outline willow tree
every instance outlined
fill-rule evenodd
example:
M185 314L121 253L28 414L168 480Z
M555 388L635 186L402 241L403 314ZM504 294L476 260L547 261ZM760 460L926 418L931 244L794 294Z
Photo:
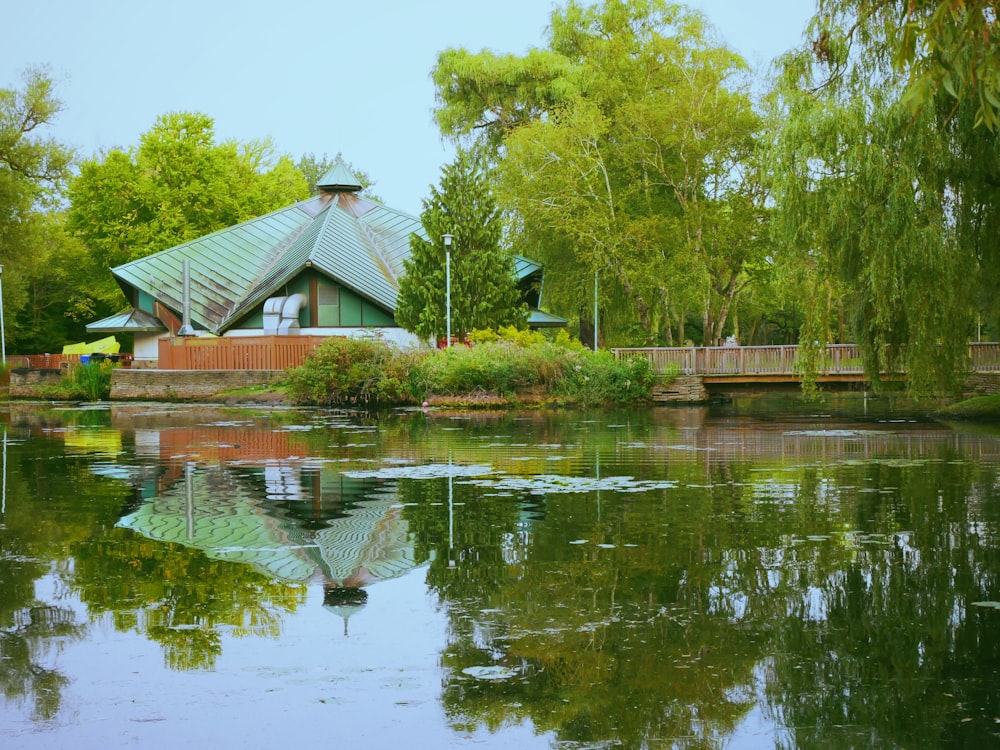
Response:
M502 218L492 193L492 174L480 152L460 149L454 161L442 168L440 187L432 187L430 199L424 199L421 220L429 241L416 234L410 236L410 257L404 261L404 273L401 278L395 318L401 326L425 339L437 340L447 335L449 309L452 336L462 341L471 330L512 326L523 328L526 324L526 313L517 284L514 258L501 244L503 231ZM444 235L452 235L449 260ZM450 270L450 296L447 277Z
M807 304L807 341L821 343L828 338L823 321L829 318L824 291L832 283L844 284L855 337L864 350L868 373L876 382L888 372L905 370L914 391L940 390L953 386L964 364L966 347L980 300L994 300L1000 235L996 201L1000 175L996 136L976 123L983 120L975 99L956 99L944 89L930 93L924 107L912 108L910 71L899 69L899 24L908 23L905 3L868 3L833 0L822 3L810 30L814 40L810 48L785 56L775 97L774 196L780 209L777 224L785 265L808 270L813 287L801 297Z
M611 340L684 340L684 324L690 313L700 314L706 342L718 341L747 278L746 265L761 249L762 196L746 180L759 124L748 95L737 82L745 66L739 56L713 43L702 16L661 0L607 0L591 7L574 1L552 14L547 50L532 50L522 57L450 50L441 54L434 72L439 102L437 120L446 136L477 139L493 147L500 163L498 201L515 216L518 246L550 267L547 297L565 311L588 315L595 275L599 278L602 308L620 313Z

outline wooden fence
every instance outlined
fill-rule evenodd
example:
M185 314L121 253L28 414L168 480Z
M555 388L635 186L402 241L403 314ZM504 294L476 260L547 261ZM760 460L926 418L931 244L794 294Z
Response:
M281 370L300 365L305 357L330 337L318 336L257 336L253 337L172 337L159 340L158 369L163 370Z
M612 350L618 358L635 357L647 358L656 372L666 372L674 369L683 374L710 376L793 376L798 374L797 368L798 348L795 344L778 346L655 348L620 348ZM861 352L855 344L828 345L819 370L821 374L831 376L864 375ZM974 372L1000 372L1000 343L971 343L969 347L969 369Z

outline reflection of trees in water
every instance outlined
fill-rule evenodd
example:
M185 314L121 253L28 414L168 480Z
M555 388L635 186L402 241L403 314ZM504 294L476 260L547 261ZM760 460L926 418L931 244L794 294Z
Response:
M61 648L71 641L85 638L89 625L76 622L76 614L59 599L67 595L72 576L70 562L75 545L112 525L132 497L131 489L107 478L93 475L85 458L66 458L60 444L49 441L22 442L23 435L11 433L4 457L4 506L0 534L0 692L12 705L31 703L33 720L55 719L62 703L62 694L69 681L53 664ZM45 601L43 591L52 588L51 601ZM47 576L53 587L38 585Z
M174 669L210 669L220 652L222 631L234 637L279 637L283 615L294 611L305 599L304 587L274 580L243 565L210 558L198 549L150 540L123 529L114 529L104 538L78 547L75 581L83 600L94 615L108 613L117 631L143 634L163 646L166 665Z
M433 558L427 579L447 604L451 620L449 644L441 660L448 669L443 701L456 727L500 727L529 719L539 731L552 730L562 742L644 747L657 743L720 747L765 690L770 714L787 732L780 741L803 747L951 744L978 746L995 745L1000 696L994 689L1000 666L996 609L970 606L971 601L1000 599L997 530L1000 526L1000 499L993 468L975 469L941 446L914 459L886 457L832 464L814 460L798 465L693 460L690 465L672 465L670 475L685 488L632 495L603 494L492 497L481 489L454 482L449 515L446 480L400 481L399 490L418 541ZM481 680L463 670L492 664L513 670L507 680ZM644 467L608 465L607 472L635 475Z
M805 545L798 550L799 565L783 567L784 614L775 624L776 645L767 680L768 705L792 728L796 747L954 746L959 747L995 747L1000 739L1000 694L995 690L1000 673L1000 618L996 609L973 606L972 602L1000 600L1000 550L997 533L1000 528L1000 499L993 470L981 471L943 456L942 461L913 467L868 466L863 479L878 479L868 487L894 489L861 494L857 506L859 542L833 555ZM901 517L908 521L903 534L892 520Z
M70 610L53 606L37 605L0 614L0 690L8 701L20 704L30 699L33 701L32 719L36 721L53 719L58 713L62 699L62 690L69 682L58 670L42 666L51 653L59 649L61 642L83 638L87 628L76 623L74 613Z
M707 611L714 578L723 564L691 560L692 547L678 539L664 539L650 516L674 500L656 492L652 503L624 501L609 494L551 495L545 499L544 524L523 516L526 507L537 517L538 497L487 497L476 488L455 484L452 489L460 518L453 523L455 568L447 567L448 554L439 546L427 578L451 606L450 641L442 660L449 672L443 700L455 726L468 728L483 724L493 729L527 719L540 731L555 731L561 741L588 744L614 741L624 747L642 747L657 738L686 738L692 744L707 743L731 730L751 705L751 674L764 645L723 613ZM445 480L400 483L400 499L413 505L411 521L419 539L447 539L448 510L442 502ZM471 667L500 664L516 671L516 676L502 681L480 681L462 671Z

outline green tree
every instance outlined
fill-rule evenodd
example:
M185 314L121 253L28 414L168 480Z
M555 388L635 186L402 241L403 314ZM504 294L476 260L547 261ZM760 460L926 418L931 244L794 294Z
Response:
M56 97L53 82L44 69L30 69L24 72L21 89L0 89L0 263L3 267L4 304L7 315L6 338L11 349L19 346L22 333L31 331L25 328L21 313L29 304L31 282L37 271L44 268L47 258L39 249L49 245L47 212L56 209L73 155L72 151L45 135L45 129L52 124L63 106Z
M1000 123L1000 56L998 52L997 6L995 0L819 0L819 16L831 19L850 20L840 27L846 31L847 38L866 44L873 34L884 37L894 70L903 75L906 88L903 99L916 110L933 105L937 98L951 99L953 105L966 100L972 110L973 124L995 131ZM823 55L827 52L831 39L830 33L816 38L816 50Z
M594 274L600 279L600 306L615 324L615 330L604 329L612 341L684 341L688 314L699 313L706 344L719 341L750 278L747 270L761 257L766 244L764 198L757 175L755 134L761 126L746 89L738 82L746 64L730 50L712 44L702 16L661 0L607 0L591 7L573 1L552 15L548 51L533 51L523 58L449 51L440 55L434 77L438 87L438 122L446 136L501 143L498 200L515 215L525 253L542 259L553 272L549 295L565 310L586 316L591 305Z
M431 242L415 234L410 237L411 256L405 262L397 301L396 320L401 326L423 338L436 339L445 335L447 327L447 261L443 235L451 233L450 277L451 332L460 341L472 330L526 325L525 311L516 282L513 256L502 245L502 219L490 187L491 173L479 151L460 150L453 162L443 168L440 187L432 187L430 198L423 201L422 223Z
M306 180L288 156L277 156L269 139L240 144L233 141L215 142L213 119L198 113L169 113L158 118L152 129L141 136L139 147L125 151L117 149L83 162L79 174L69 186L69 228L88 246L103 267L113 267L255 217L308 196Z
M7 318L13 346L20 352L47 352L60 351L63 344L87 338L86 323L111 314L121 307L121 293L105 269L97 264L93 256L81 242L65 230L65 212L32 214L29 219L31 230L25 238L25 247L32 259L31 267L23 270L17 291L19 303Z
M775 138L773 173L781 263L807 271L805 341L829 341L830 300L839 297L829 286L830 279L846 288L845 301L856 341L864 348L869 375L877 382L885 373L905 370L914 392L954 388L965 362L967 342L978 308L995 318L993 301L1000 283L996 267L1000 249L997 181L1000 170L995 133L975 126L982 120L975 99L956 99L942 88L916 111L908 103L909 78L897 68L898 42L889 7L828 2L813 22L814 44L784 58L774 100Z

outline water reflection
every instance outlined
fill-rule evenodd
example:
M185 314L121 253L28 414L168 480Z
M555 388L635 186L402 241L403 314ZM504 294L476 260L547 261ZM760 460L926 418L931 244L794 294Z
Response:
M907 420L847 420L811 415L763 421L734 412L652 410L644 413L402 414L374 418L324 412L247 414L176 408L120 407L103 412L12 407L0 550L0 687L9 705L24 705L35 721L59 721L60 699L73 681L54 655L82 640L100 639L106 626L159 643L168 671L216 670L234 638L261 642L261 660L277 657L266 643L291 648L285 633L311 600L334 613L338 638L361 607L379 595L381 582L417 577L447 620L434 693L455 736L506 737L514 727L530 727L541 747L755 747L985 746L996 742L1000 708L995 686L1000 666L998 438ZM351 638L345 648L385 648ZM391 614L405 634L408 611Z

